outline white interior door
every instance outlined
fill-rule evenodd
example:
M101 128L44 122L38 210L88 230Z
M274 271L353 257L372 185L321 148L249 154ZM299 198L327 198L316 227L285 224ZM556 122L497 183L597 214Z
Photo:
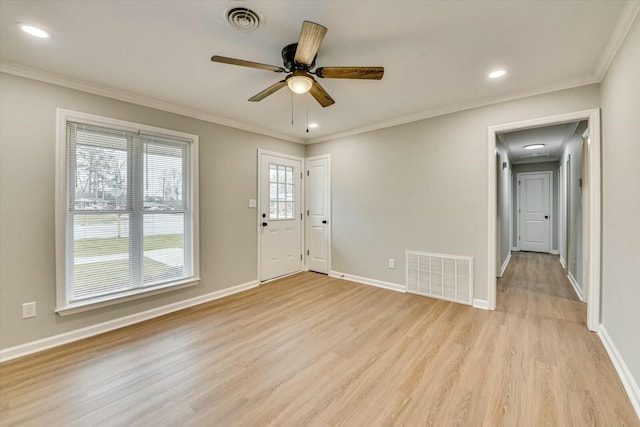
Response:
M260 190L259 220L260 248L260 280L264 281L292 273L300 271L302 266L302 176L302 159L285 156L281 157L277 154L260 152L259 184Z
M551 172L542 172L538 173L524 173L518 174L519 192L519 238L519 249L525 251L546 252L550 252L550 242L551 238L550 234L551 189Z
M330 209L330 197L329 156L323 156L306 159L307 172L306 189L307 240L307 266L309 270L321 273L328 274L329 270L330 244L330 227L329 223Z

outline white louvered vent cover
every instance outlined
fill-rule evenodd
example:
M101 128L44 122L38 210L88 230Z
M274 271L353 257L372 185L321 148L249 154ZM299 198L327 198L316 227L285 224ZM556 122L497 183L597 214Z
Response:
M406 280L407 292L420 295L471 305L473 293L473 258L469 257L427 253L407 250L406 255Z

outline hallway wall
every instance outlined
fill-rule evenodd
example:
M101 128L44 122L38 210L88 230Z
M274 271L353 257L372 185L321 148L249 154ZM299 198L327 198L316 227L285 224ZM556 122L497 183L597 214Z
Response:
M640 308L640 190L640 115L640 17L637 17L613 61L603 81L601 90L602 98L602 207L602 323L635 381L636 398L636 410L640 415Z

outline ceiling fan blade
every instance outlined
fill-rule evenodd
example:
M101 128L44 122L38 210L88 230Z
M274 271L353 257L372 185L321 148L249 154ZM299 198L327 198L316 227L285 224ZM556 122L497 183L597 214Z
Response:
M211 61L214 62L224 63L234 65L242 66L276 72L282 72L286 71L284 68L276 66L254 62L237 59L215 55L211 57Z
M253 102L257 102L262 100L263 99L279 90L285 86L286 86L286 84L285 80L283 80L276 83L264 90L250 98L249 101Z
M318 82L314 80L311 88L309 92L321 105L323 107L327 107L335 103L333 99Z
M299 40L297 46L294 60L298 63L310 66L313 62L325 35L327 31L327 28L321 25L308 21L304 21L301 30Z
M384 74L384 67L321 67L316 69L315 73L318 77L325 78L352 79L366 79L381 80Z

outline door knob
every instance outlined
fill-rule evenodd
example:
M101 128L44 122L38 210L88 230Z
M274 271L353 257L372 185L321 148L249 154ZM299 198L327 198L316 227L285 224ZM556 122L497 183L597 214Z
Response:
M545 219L548 219L550 217L547 215L545 215Z
M265 227L269 224L266 222L262 222L262 226Z
M325 220L322 221L323 224L327 224L327 221Z

